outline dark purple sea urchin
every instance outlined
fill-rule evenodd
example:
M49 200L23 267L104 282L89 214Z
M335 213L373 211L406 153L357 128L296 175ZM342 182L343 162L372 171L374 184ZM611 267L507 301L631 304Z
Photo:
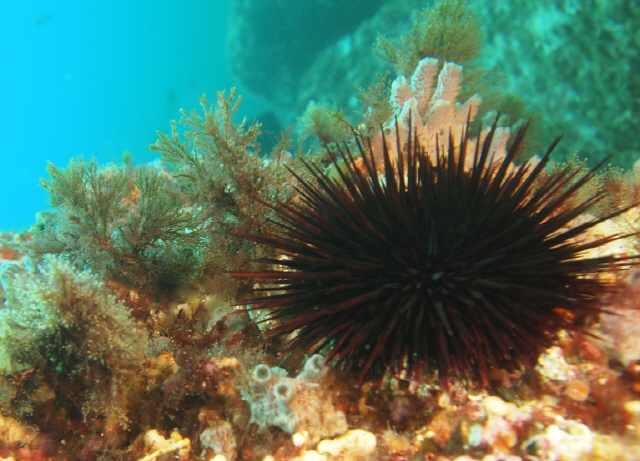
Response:
M355 139L362 160L356 160L346 146L329 153L340 180L329 178L317 165L307 165L315 180L309 182L296 175L300 202L291 204L279 203L273 208L279 217L278 233L267 235L238 234L276 249L282 258L257 260L266 267L257 272L233 272L234 276L251 277L260 281L250 300L240 301L256 309L268 309L276 326L266 333L269 339L296 333L282 354L322 352L360 374L360 379L380 377L387 372L419 377L425 368L437 367L441 379L454 375L479 379L487 386L489 368L532 367L543 349L551 345L560 329L578 329L582 319L600 311L599 296L616 288L597 275L635 261L623 256L581 258L583 252L621 237L612 235L592 242L576 241L585 231L625 210L571 228L570 222L602 198L600 194L571 207L577 192L593 177L595 169L583 175L568 168L544 178L541 174L559 138L536 166L513 167L512 160L521 151L526 128L519 132L503 160L494 160L490 152L496 124L471 153L468 128L456 148L450 139L448 151L436 152L434 164L413 135L404 142L393 140L404 154L393 160L383 139L383 165L376 165L369 140ZM465 170L465 157L473 156L473 168Z

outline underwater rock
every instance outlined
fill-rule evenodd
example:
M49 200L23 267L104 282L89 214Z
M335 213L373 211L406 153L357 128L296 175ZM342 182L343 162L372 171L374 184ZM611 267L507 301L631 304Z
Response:
M318 453L330 455L334 458L352 461L367 459L375 451L377 443L376 436L370 432L362 430L351 430L339 438L331 440L324 440L319 443L317 449Z
M468 3L485 25L486 43L482 55L482 62L488 67L496 66L506 76L504 90L517 95L532 110L545 116L539 118L541 139L536 141L547 145L559 131L565 133L563 143L566 151L587 155L594 164L611 152L615 152L612 163L630 168L640 152L640 138L629 135L640 131L640 119L637 115L637 103L640 75L637 71L640 63L640 3L623 0L584 2L559 2L548 0L537 2L505 2L498 0L472 0Z
M294 2L279 0L265 2L258 0L235 0L230 4L229 33L227 43L227 53L232 72L251 90L276 102L290 104L297 99L297 93L304 87L299 77L311 65L318 53L342 37L352 32L361 22L375 13L385 0L355 0L348 2L337 0L311 0L303 2Z

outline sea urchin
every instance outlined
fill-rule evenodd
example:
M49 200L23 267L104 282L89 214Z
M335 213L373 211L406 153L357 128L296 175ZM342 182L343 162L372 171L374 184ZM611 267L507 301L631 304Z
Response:
M495 160L490 148L496 128L494 123L486 138L472 149L467 128L456 146L451 138L446 149L428 155L413 134L405 142L395 138L398 159L392 159L385 138L378 165L369 140L355 138L360 157L355 158L347 146L328 152L339 179L328 177L318 165L306 165L314 180L306 180L292 172L298 181L299 201L272 207L278 215L278 232L267 235L238 234L275 249L281 257L257 260L266 267L257 272L232 272L236 276L256 278L259 286L245 302L253 309L267 309L276 326L266 333L268 339L294 334L282 354L324 352L347 369L357 370L360 380L389 373L418 377L425 368L437 367L441 379L454 375L479 379L488 386L490 368L532 367L543 349L550 346L560 329L576 329L588 315L599 312L599 296L616 288L597 274L634 262L625 256L585 257L583 252L603 245L622 236L609 236L591 242L581 238L590 228L624 210L571 227L571 222L601 199L602 193L580 202L575 195L593 177L595 169L586 173L569 169L542 174L558 138L538 164L515 167L512 162L522 148L526 127L520 131L503 159Z

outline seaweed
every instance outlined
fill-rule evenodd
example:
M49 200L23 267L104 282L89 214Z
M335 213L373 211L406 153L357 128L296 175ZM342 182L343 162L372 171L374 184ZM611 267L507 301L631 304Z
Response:
M50 163L47 169L52 179L40 182L49 191L51 203L56 211L54 222L38 233L29 247L32 256L41 257L46 254L66 254L81 267L85 267L132 286L151 288L160 288L175 285L198 264L196 256L200 247L197 236L192 231L200 225L193 215L187 212L179 194L172 190L169 178L152 168L144 167L131 172L115 166L100 168L95 161L78 159L70 163L67 169L57 168Z
M216 106L208 108L205 96L201 98L202 113L181 111L183 116L180 122L186 129L181 137L176 122L172 122L172 130L170 135L159 133L159 139L150 149L161 153L161 159L173 165L173 176L185 202L191 204L191 209L197 214L201 224L198 230L206 249L202 256L199 269L203 285L209 284L208 291L232 295L235 290L235 282L225 277L220 281L221 273L232 268L245 267L249 259L265 256L264 248L236 237L235 232L256 232L266 230L273 212L264 204L278 200L286 202L293 192L290 174L282 165L286 162L290 168L301 170L298 158L289 152L291 145L289 133L285 133L280 141L266 157L259 155L259 146L256 141L260 133L260 125L256 123L246 127L246 119L237 125L232 121L241 100L232 87L229 96L219 91ZM217 287L212 289L211 282Z
M320 145L325 146L333 143L346 141L349 137L349 131L344 129L344 115L337 112L336 108L326 103L317 103L314 101L310 101L305 110L298 120L298 131L304 137L316 136Z
M415 12L412 29L398 38L390 39L382 35L378 36L374 51L381 58L392 63L402 75L411 75L414 71L420 60L426 57L433 57L438 59L442 62L451 61L465 65L479 56L482 46L481 24L472 12L468 9L465 0L440 0L432 6Z
M264 205L277 199L286 201L292 192L289 172L281 165L287 161L293 169L298 161L288 152L291 142L288 132L268 156L260 156L256 139L260 132L260 125L235 124L232 119L241 101L233 89L228 97L219 93L216 107L207 108L205 96L201 100L203 113L183 111L180 122L186 129L181 134L175 121L170 135L161 133L152 151L160 152L162 160L174 168L168 169L157 163L134 168L129 155L124 166L99 167L95 161L73 160L66 169L49 164L47 170L51 179L40 181L49 193L54 212L52 219L38 231L27 247L30 255L39 260L47 254L66 255L81 268L87 268L112 280L151 295L175 293L179 287L196 286L204 291L233 296L237 285L222 272L246 264L247 260L262 255L260 248L234 236L235 231L260 231L266 228L271 211Z
M4 267L0 275L6 298L5 308L0 311L0 367L9 381L19 383L14 394L3 402L3 409L9 407L16 416L25 416L52 431L60 432L71 431L74 424L86 423L85 431L92 432L101 429L112 435L129 426L128 408L136 394L134 383L144 360L144 352L147 346L145 335L140 334L141 326L131 317L130 310L120 303L102 281L89 271L76 272L72 265L62 257L51 257L30 273L14 264Z
M389 101L389 96L391 83L388 72L383 75L377 74L377 82L371 83L368 87L357 88L357 99L363 103L365 112L363 114L366 126L369 132L379 129L386 121L390 119L393 114L393 109Z

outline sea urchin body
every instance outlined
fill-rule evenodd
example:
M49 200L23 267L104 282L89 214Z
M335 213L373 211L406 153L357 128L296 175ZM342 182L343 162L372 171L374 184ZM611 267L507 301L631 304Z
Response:
M354 369L362 379L390 373L418 377L425 368L436 367L442 379L452 375L480 378L486 386L490 368L532 367L541 351L550 345L561 328L579 328L580 321L599 310L598 297L616 287L597 275L630 262L625 256L586 258L581 253L620 237L612 236L589 242L581 238L589 228L623 211L571 227L571 222L600 199L600 194L575 205L576 193L594 176L594 170L585 174L568 169L541 175L558 140L537 165L512 166L514 157L521 151L525 130L519 132L503 160L493 160L490 148L496 125L471 153L468 128L458 143L449 140L449 147L428 155L413 135L403 142L396 138L398 159L391 159L384 139L381 165L377 165L369 141L355 139L361 158L355 158L346 146L329 153L340 179L329 178L317 165L307 165L314 178L311 182L298 176L299 202L290 204L277 203L279 232L267 235L239 235L274 248L282 257L258 260L266 268L255 272L234 272L235 276L254 277L258 283L252 298L243 302L255 309L267 309L276 326L266 333L271 338L292 335L284 353L327 352L327 359L335 359L346 369ZM472 158L471 168L465 167L465 159Z

